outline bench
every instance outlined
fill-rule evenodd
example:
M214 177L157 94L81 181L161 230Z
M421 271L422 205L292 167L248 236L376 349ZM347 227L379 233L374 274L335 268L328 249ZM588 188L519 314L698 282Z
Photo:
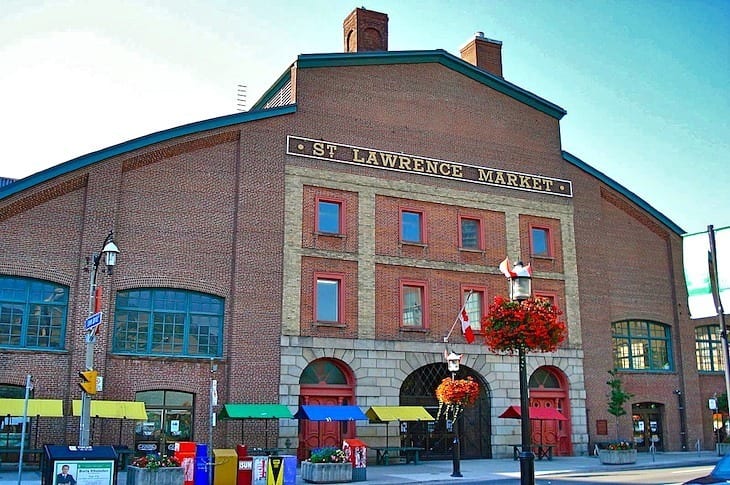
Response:
M553 451L554 445L533 445L532 450L538 460L547 459L545 460L551 461L553 457ZM518 460L521 450L521 446L513 446L513 458L515 461Z
M391 464L391 460L404 456L406 464L412 461L415 464L420 464L420 452L425 450L424 448L416 447L370 447L376 451L376 464L383 465L387 465Z

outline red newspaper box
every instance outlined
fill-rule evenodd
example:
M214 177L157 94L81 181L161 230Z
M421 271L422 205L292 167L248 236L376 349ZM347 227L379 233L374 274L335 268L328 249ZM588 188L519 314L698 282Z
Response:
M236 451L238 462L238 466L236 480L236 485L252 485L253 481L253 457L248 455L247 450L247 446L239 444L240 445L236 445Z
M366 477L367 445L359 439L347 439L343 441L343 451L353 467L353 476L352 481L367 481Z
M175 443L175 447L174 456L179 460L184 471L184 485L193 485L194 483L196 448L196 442L183 442L185 441Z

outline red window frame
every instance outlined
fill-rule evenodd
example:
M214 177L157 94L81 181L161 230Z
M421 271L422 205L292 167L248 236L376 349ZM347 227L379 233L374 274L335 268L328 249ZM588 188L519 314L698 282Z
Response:
M545 226L537 225L530 225L530 244L531 256L539 258L551 258L553 255L553 250L552 233L551 228ZM539 254L535 252L534 231L544 231L546 240L546 254Z
M479 217L469 216L459 216L459 225L458 229L459 231L458 235L459 241L459 248L463 249L472 250L484 250L483 224L483 220ZM465 247L463 241L463 220L477 221L477 247Z
M404 244L426 244L427 242L425 226L426 228L426 215L424 211L420 209L416 209L405 207L401 207L399 210L399 217L398 221L399 227L399 233L398 233L400 242ZM403 216L406 212L420 215L419 241L403 240Z
M344 275L340 273L322 272L315 272L313 279L313 294L312 317L314 322L335 324L339 324L343 323L344 307ZM318 312L318 282L322 280L336 281L338 283L337 306L337 319L333 321L327 320L319 320L317 310Z
M425 281L417 280L404 279L400 280L399 289L399 317L400 327L406 329L427 329L429 326L428 310L429 306L429 298L428 287ZM405 288L419 288L421 292L421 326L405 324L403 316L405 308Z
M465 285L461 285L461 305L464 307L466 296L470 290L473 290L474 294L481 294L480 313L479 317L473 317L469 312L469 307L466 308L472 330L476 333L482 333L481 320L486 314L488 306L487 299L487 286Z
M321 234L345 234L345 219L344 215L346 210L346 202L344 199L332 198L334 197L315 196L315 203L314 226L314 232ZM319 206L320 202L332 203L338 205L339 207L338 232L332 232L320 231L319 222L320 217L319 210Z

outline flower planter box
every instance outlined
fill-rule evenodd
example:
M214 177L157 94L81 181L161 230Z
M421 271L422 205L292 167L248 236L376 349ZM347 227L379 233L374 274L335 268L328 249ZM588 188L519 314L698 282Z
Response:
M305 461L301 463L301 475L303 480L310 483L334 483L351 482L353 477L353 468L351 463L313 463Z
M182 467L167 467L154 469L141 468L129 465L126 471L126 485L184 485L184 473Z
M598 450L599 458L602 464L634 464L637 460L637 452L634 448L629 450Z

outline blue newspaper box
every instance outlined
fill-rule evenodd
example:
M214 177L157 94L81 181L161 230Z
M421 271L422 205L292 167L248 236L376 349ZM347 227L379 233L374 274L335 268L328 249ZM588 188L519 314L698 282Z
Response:
M102 485L117 485L117 453L112 446L87 446L45 445L41 468L41 485L54 485L57 481L57 477L63 477L70 474L77 483L92 483ZM59 480L66 480L66 478L59 478Z
M194 483L197 484L208 485L209 481L210 470L208 452L208 444L196 443L196 450L195 467L194 476Z

